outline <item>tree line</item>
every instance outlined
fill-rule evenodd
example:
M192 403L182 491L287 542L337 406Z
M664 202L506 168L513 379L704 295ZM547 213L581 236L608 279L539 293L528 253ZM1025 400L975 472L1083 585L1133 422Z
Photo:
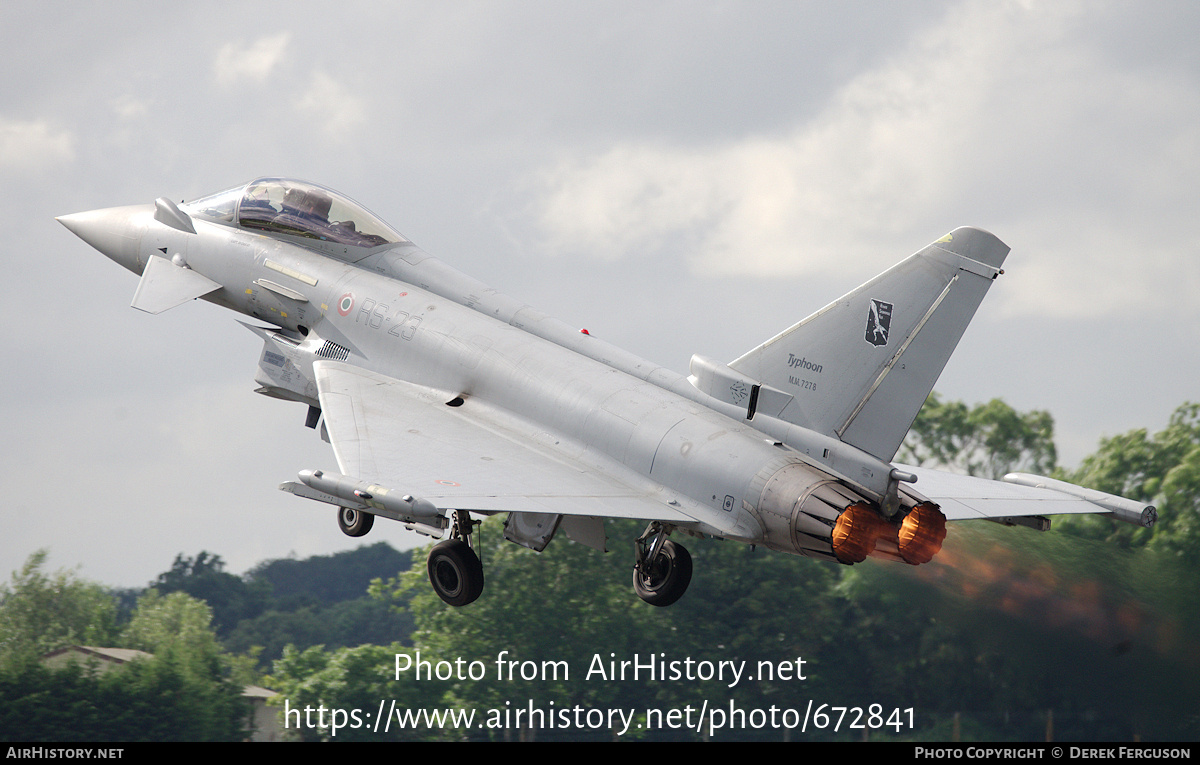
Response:
M669 609L648 607L631 593L632 551L622 546L642 530L635 522L611 522L609 554L558 539L540 555L502 540L502 518L485 521L479 540L488 586L482 599L463 609L448 608L427 588L422 552L398 553L383 543L305 561L269 561L238 577L214 554L182 555L142 592L115 592L66 572L46 573L40 552L0 588L0 737L18 740L237 740L246 734L238 689L248 682L274 689L292 708L377 710L383 699L401 709L539 710L636 710L642 725L649 709L789 710L814 704L884 712L875 725L799 730L747 724L739 728L563 728L501 720L497 727L414 726L382 733L369 726L301 727L290 734L306 740L596 739L711 740L1181 740L1200 734L1196 556L1200 554L1200 404L1181 405L1158 434L1141 429L1107 439L1074 470L1058 469L1049 414L1016 412L999 400L971 407L933 395L922 410L898 460L992 477L1023 469L1158 504L1161 520L1152 532L1093 515L1058 519L1049 533L988 523L954 524L940 557L922 567L873 561L845 567L709 539L688 541L696 572L686 597ZM613 680L587 670L636 658L693 663L745 662L747 668L803 665L803 674L730 684L727 678ZM83 667L50 671L38 658L67 644L123 646L154 654L132 671L102 675ZM426 680L395 671L398 655L414 662L418 653L426 662L477 662L487 679L446 675ZM515 667L567 667L568 671L497 677L498 656Z

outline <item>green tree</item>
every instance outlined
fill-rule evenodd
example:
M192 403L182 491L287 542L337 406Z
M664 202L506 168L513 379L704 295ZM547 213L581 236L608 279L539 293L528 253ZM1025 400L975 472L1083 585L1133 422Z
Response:
M30 559L0 596L0 632L3 636L5 660L0 666L0 737L22 740L53 741L242 740L248 713L239 685L228 680L218 643L210 627L211 613L205 604L179 592L164 597L152 589L142 597L123 633L116 628L114 599L97 584L83 581L67 571L48 576L41 571L46 553L40 552ZM42 654L69 644L138 648L155 654L101 674L96 663L51 669L41 665Z
M0 671L0 740L51 742L64 741L242 741L248 712L237 688L227 683L199 679L169 656L138 659L104 674L96 666L73 663L53 670L34 660Z
M222 737L234 730L225 726L233 719L241 726L244 705L240 698L241 688L253 678L254 650L247 656L237 657L224 654L212 625L212 610L206 603L180 591L163 595L153 588L142 594L132 618L120 637L122 646L146 651L154 655L152 666L137 669L132 676L147 687L142 695L157 693L163 683L182 682L188 686L188 705L199 704L196 710L187 705L183 713L207 721L205 730L220 731ZM177 681L170 679L177 673L183 678Z
M50 575L43 571L47 551L43 549L32 554L19 571L13 573L11 583L0 585L0 660L19 661L38 657L47 652L69 644L108 645L117 635L115 601L100 585L79 579L74 573L62 569Z
M402 714L409 709L436 709L441 704L447 683L435 680L416 681L410 673L396 680L396 655L409 655L411 650L397 643L389 645L364 645L330 651L319 645L301 651L289 645L266 682L280 693L277 700L282 721L289 736L304 741L412 741L445 739L448 734L439 728L401 725L392 712L393 707ZM381 698L389 701L384 712L390 719L376 722Z
M324 645L329 649L359 645L365 643L384 645L394 642L407 642L412 630L411 616L364 594L361 598L324 605L318 604L272 609L252 619L244 619L221 639L226 651L244 652L261 646L260 663L264 670L275 660L281 658L284 647L290 645L301 650L315 645ZM291 603L304 602L291 597Z
M326 556L314 556L301 560L288 558L266 561L249 570L245 578L254 583L270 584L275 603L274 608L281 609L295 608L297 604L326 605L362 597L373 579L390 577L411 567L412 551L398 552L385 541Z
M124 630L121 639L123 646L143 650L156 655L175 654L187 665L203 674L211 672L221 653L220 645L211 627L212 611L206 603L182 592L175 592L165 596L151 588L139 599L137 608L130 622Z
M971 475L997 479L1009 472L1020 470L1046 475L1054 470L1057 460L1052 416L1044 411L1018 412L998 398L969 408L962 402L946 402L934 391L925 402L897 455L898 461L915 465L946 469Z
M164 595L175 592L182 592L207 603L212 610L213 627L224 636L240 621L258 616L269 607L271 600L271 587L269 582L244 578L225 572L225 564L221 556L202 551L193 558L178 554L169 570L159 575L151 585Z
M1165 429L1151 436L1145 428L1102 440L1097 451L1085 458L1078 469L1062 476L1074 483L1156 505L1160 515L1154 529L1144 529L1103 517L1081 516L1062 519L1057 526L1066 533L1101 539L1127 547L1147 547L1167 553L1187 563L1200 563L1200 404L1186 402L1173 412Z

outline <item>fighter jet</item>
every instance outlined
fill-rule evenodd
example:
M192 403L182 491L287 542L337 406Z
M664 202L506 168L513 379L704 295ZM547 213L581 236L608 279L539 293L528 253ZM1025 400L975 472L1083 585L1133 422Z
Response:
M850 565L874 557L920 566L940 552L948 520L983 519L1046 530L1052 513L1105 513L1147 527L1156 521L1155 507L1038 476L1010 473L1001 483L891 463L897 450L1010 250L996 236L976 228L960 227L729 363L693 355L687 376L645 361L493 289L431 256L357 202L321 185L285 178L264 178L180 205L169 200L65 215L57 220L100 252L140 276L131 306L155 314L200 297L257 320L245 325L264 341L254 378L259 394L307 405L306 424L332 445L338 470L305 469L280 489L334 507L341 531L356 538L369 532L376 516L400 522L408 530L444 539L433 547L426 566L435 593L452 607L470 604L484 591L484 572L475 544L480 517L506 513L505 538L541 552L560 532L576 542L605 550L605 518L640 519L649 524L634 542L633 582L636 593L650 605L669 606L683 595L693 574L690 554L673 536L714 537Z

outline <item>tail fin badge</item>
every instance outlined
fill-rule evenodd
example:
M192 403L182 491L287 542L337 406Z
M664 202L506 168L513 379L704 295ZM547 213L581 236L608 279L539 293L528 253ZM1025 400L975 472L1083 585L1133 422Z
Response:
M872 299L868 313L865 331L865 340L875 346L882 346L887 345L892 317L893 304L878 300Z

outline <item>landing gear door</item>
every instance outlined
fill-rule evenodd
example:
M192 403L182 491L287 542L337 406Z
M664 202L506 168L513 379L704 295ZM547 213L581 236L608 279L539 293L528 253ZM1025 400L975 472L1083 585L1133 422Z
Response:
M563 516L558 514L540 513L528 513L510 512L505 527L504 536L508 540L541 553L553 538L558 528Z

